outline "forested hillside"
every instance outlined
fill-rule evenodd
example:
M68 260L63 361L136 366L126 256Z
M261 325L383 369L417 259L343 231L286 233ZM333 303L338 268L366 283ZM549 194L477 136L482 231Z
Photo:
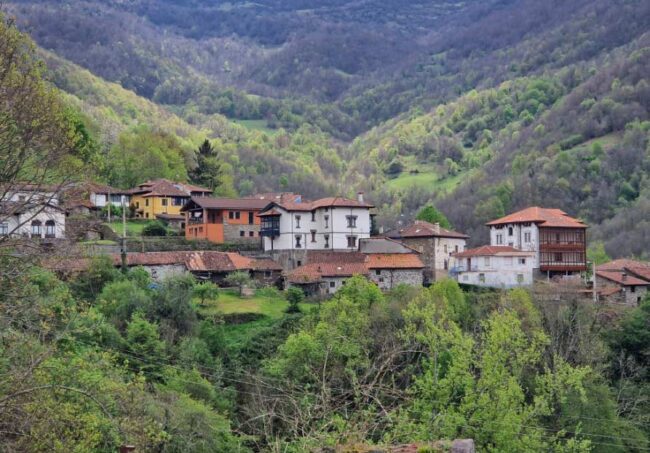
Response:
M104 157L100 179L124 186L134 180L111 167L131 149L152 148L143 145L163 140L162 163L145 172L146 176L185 175L194 164L195 147L205 138L213 139L224 163L221 194L287 189L313 196L338 193L346 196L363 189L380 208L380 220L388 229L430 200L445 212L456 228L469 232L476 244L484 239L483 221L529 204L555 205L590 222L592 239L605 241L610 255L647 254L648 154L648 2L637 0L558 1L506 0L483 2L333 2L233 2L215 5L210 2L115 2L67 1L64 6L47 0L9 3L7 7L45 50L53 80L88 117ZM620 226L625 225L629 240L619 237ZM95 77L68 60L90 70Z

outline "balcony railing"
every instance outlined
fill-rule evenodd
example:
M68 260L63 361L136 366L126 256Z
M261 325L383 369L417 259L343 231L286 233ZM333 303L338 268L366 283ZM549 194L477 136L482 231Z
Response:
M276 237L280 235L280 228L278 227L262 227L260 230L260 236L265 237Z
M189 222L189 224L200 224L204 223L204 218L202 217L190 217Z

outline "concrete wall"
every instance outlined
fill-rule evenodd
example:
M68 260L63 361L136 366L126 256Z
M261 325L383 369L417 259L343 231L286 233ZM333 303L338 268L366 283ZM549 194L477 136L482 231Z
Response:
M511 246L524 251L535 251L533 268L539 268L539 230L536 224L532 224L525 226L522 224L507 224L500 228L494 226L490 227L490 244L494 246L500 245L505 246ZM512 235L510 235L510 228L512 228ZM531 240L526 240L529 235Z
M471 261L467 258L461 258L454 261L454 268L458 271L457 280L460 283L484 287L503 288L511 288L521 286L530 286L533 282L533 267L534 263L533 254L526 256L487 256L471 257ZM525 259L525 263L520 263L519 259Z
M0 218L0 232L7 232L8 236L35 237L45 238L46 234L46 222L54 222L54 229L53 233L55 238L65 238L65 233L66 217L64 212L58 209L46 206L45 208L36 207L17 215L4 218ZM41 221L40 234L35 234L32 228L32 221Z

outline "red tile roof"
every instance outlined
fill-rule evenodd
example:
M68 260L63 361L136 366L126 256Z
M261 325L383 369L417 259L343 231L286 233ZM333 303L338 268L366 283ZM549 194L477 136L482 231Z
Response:
M291 271L286 274L287 280L292 283L311 283L319 281L324 277L350 277L354 275L368 275L368 270L365 263L311 263L300 267Z
M268 205L268 201L254 198L224 198L202 197L192 197L191 201L200 207L206 209L227 209L260 210ZM183 206L182 211L187 210Z
M288 211L295 211L308 212L316 209L328 207L338 207L361 208L372 208L375 206L368 203L341 197L328 197L310 202L293 202L275 201L268 205L270 207L276 205Z
M485 245L480 247L472 249L468 249L462 252L452 254L452 256L459 258L478 256L495 256L497 255L506 256L532 255L534 252L523 251L509 246L493 246Z
M530 207L525 209L508 215L499 219L487 223L486 225L491 226L513 223L535 223L542 227L584 228L588 227L583 222L571 217L563 211L559 209L553 209L537 207Z
M607 263L602 264L597 266L597 270L623 270L627 268L645 268L650 269L650 263L646 262L629 259L617 259Z
M650 286L650 281L644 280L630 275L623 271L598 271L597 269L596 274L597 276L611 281L623 286Z
M366 264L369 269L421 269L425 267L418 255L414 253L392 253L390 254L369 254Z
M404 228L389 234L389 237L413 238L422 237L440 237L464 239L470 238L467 235L440 227L440 225L418 220L414 223Z
M159 180L148 181L139 185L138 188L131 189L128 193L135 194L145 194L144 197L155 196L170 196L187 197L195 193L212 193L212 190L189 184L173 182L165 179L157 179Z

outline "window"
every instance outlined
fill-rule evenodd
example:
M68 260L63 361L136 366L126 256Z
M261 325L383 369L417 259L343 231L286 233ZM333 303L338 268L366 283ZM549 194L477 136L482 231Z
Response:
M529 232L525 232L524 235L524 242L526 243L530 243L531 241L531 233Z
M560 243L561 241L561 236L558 232L555 236L556 236L556 243Z
M447 259L445 259L444 262L444 270L448 270L448 266L449 264Z
M520 285L521 284L524 282L524 275L522 274L517 274L517 281Z
M555 253L554 256L554 261L557 262L561 262L563 261L563 257L562 253Z
M503 235L500 233L496 235L496 244L498 245L502 245L503 243Z
M324 248L329 248L329 240L330 236L328 235L324 235L325 245L324 243Z
M330 281L329 284L330 288L334 288L336 285L334 281Z
M301 242L302 236L300 235L296 235L295 238L295 248L302 248Z
M241 213L240 211L236 211L235 214L235 219L239 220L241 217Z
M148 197L145 201L145 206L148 207L149 205L149 201Z
M313 211L311 213L311 221L314 222L316 221L316 213L317 212Z
M251 210L249 213L248 211L248 221L249 225L255 224L254 223L254 214Z
M509 227L508 230L508 234L509 236L513 236L514 231L513 228L514 227Z
M0 223L0 236L4 236L8 235L9 232L8 223Z
M240 231L240 237L244 237L245 236L245 232L244 231Z
M325 228L327 229L329 225L329 215L325 215L324 218L325 224Z
M385 278L381 277L378 279L379 283L384 283L384 279Z
M447 244L444 244L444 252L445 254L448 253L448 248Z
M140 208L140 206L139 202L137 202L135 203L136 207L136 208Z
M229 211L228 214L228 218L232 220L233 218L234 220L234 213L233 211Z
M347 222L347 227L350 228L356 228L356 226L357 216L346 216Z
M357 242L357 237L355 236L347 236L347 244L348 248L356 248Z
M377 269L376 268L375 273L377 276L381 275L381 270L379 269Z
M162 202L162 206L166 206L164 207L168 206L168 199L166 198L164 198L160 201Z
M297 265L298 267L302 266L302 261L300 260L297 261Z
M38 220L34 220L31 224L31 232L32 236L41 236L41 222Z
M199 233L203 233L203 227L199 227L199 229L198 227Z
M316 242L316 230L311 230L311 242L314 243Z
M520 265L525 265L526 263L526 258L520 258L519 257L518 262Z
M635 293L636 291L636 286L630 286L630 291L631 293Z
M249 237L254 237L254 231L250 231L249 233Z
M484 283L485 283L486 279L485 280L485 275L484 273L480 273L479 276L479 282Z
M184 203L184 199L181 197L173 197L172 200L172 205L175 206L182 206Z
M484 262L485 266L490 266L490 257L486 257L488 256L484 257Z
M55 222L52 220L47 220L45 224L45 236L50 238L54 238L55 236Z
M296 214L295 219L296 228L300 228L301 215L297 215Z
M145 218L149 218L149 213L145 213Z
M459 251L459 246L457 245L455 245L455 253L458 253Z

